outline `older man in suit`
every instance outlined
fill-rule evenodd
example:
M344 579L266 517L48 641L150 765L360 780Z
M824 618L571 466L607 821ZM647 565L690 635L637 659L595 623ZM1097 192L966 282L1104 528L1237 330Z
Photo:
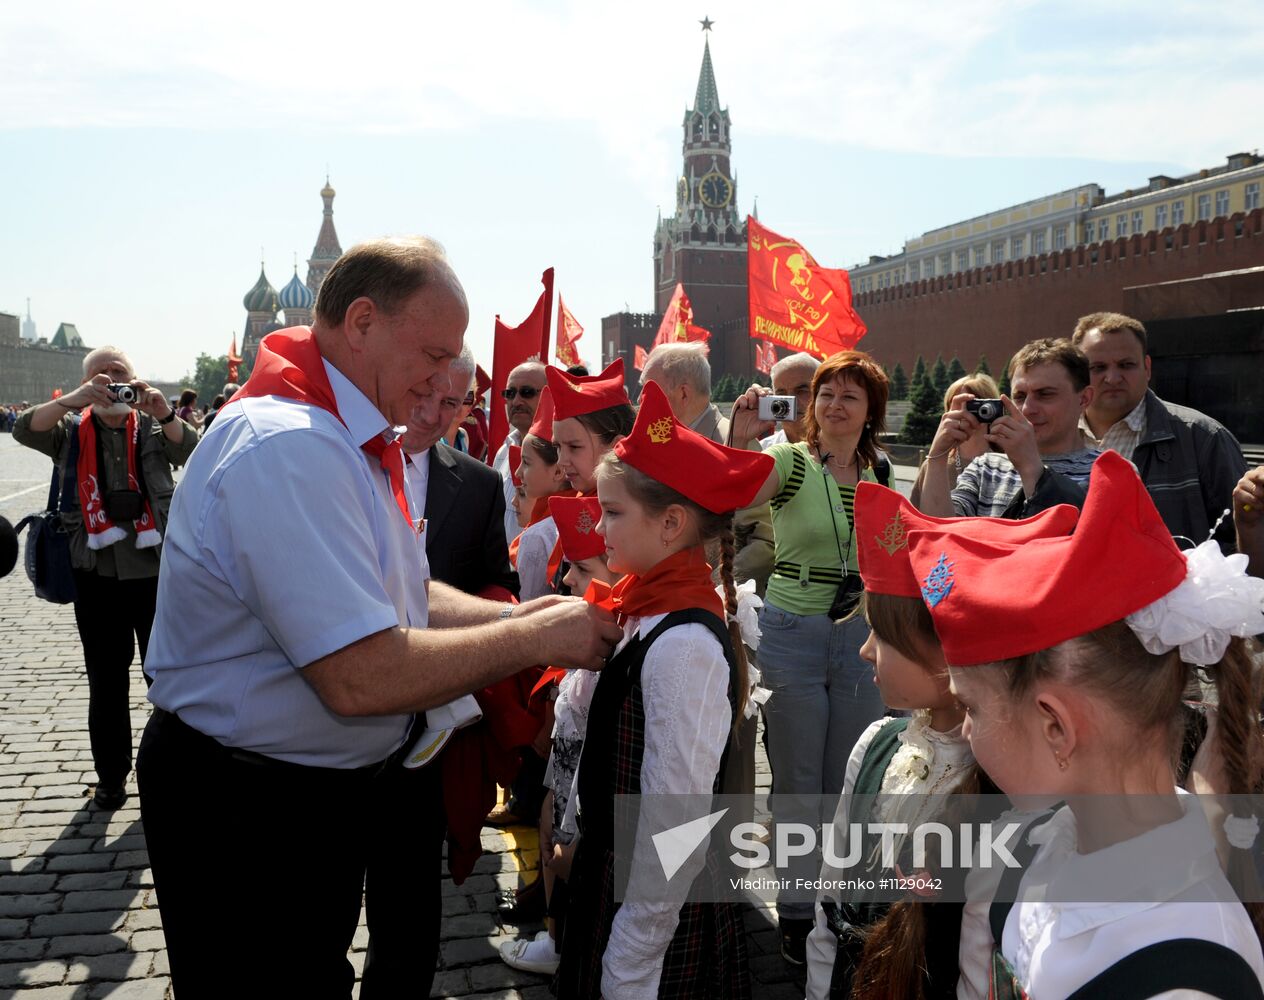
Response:
M415 770L397 769L381 787L374 843L366 878L366 908L370 937L361 991L363 1000L404 996L428 996L438 956L441 909L442 849L446 828L438 760ZM442 442L441 435L450 426L475 373L475 362L467 346L450 365L448 385L437 385L438 402L415 407L403 439L410 499L425 513L424 540L431 578L475 595L493 587L517 596L518 577L510 565L503 525L505 507L499 473Z

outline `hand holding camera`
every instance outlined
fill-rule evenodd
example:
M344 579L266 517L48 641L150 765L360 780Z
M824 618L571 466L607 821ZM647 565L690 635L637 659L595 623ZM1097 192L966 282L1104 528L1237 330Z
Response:
M763 395L759 397L758 416L761 421L792 422L797 419L797 400L795 396Z
M1000 447L1024 479L1024 483L1033 485L1039 478L1043 465L1033 426L1014 402L1004 394L999 401L1006 411L987 424L987 441Z
M765 414L769 412L766 408L765 400L776 399L784 400L792 397L773 397L770 389L757 385L752 385L746 392L739 396L734 403L730 416L730 443L735 447L741 448L747 446L749 442L770 434L775 428L777 419L793 419L775 417Z

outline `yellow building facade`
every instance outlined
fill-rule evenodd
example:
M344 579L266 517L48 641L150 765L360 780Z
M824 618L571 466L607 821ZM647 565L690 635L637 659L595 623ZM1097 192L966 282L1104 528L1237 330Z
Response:
M901 253L887 257L876 256L849 269L854 291L866 292L1061 250L1233 215L1262 207L1261 187L1264 182L1264 159L1252 152L1230 155L1224 165L1177 178L1160 175L1151 178L1145 187L1108 196L1099 184L1084 185L930 231L907 241Z

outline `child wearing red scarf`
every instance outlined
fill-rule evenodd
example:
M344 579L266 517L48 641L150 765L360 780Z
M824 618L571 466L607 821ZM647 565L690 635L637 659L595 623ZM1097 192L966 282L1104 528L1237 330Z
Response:
M596 491L595 471L598 463L613 447L615 443L631 431L636 414L624 386L624 364L620 357L596 376L574 376L554 367L546 368L546 375L553 400L553 439L558 449L560 470L573 487L585 495L591 495Z
M518 465L511 467L511 474L515 474L523 486L524 505L529 512L527 525L516 541L516 549L511 552L520 582L520 600L527 601L551 592L550 557L558 545L558 530L549 511L549 498L568 490L568 484L559 467L558 450L553 441L553 405L551 391L546 386L542 391L533 423L524 437Z
M978 764L1010 799L1031 811L997 821L1024 820L1024 830L1010 839L1016 866L973 867L965 880L967 900L961 926L959 998L1175 996L1264 997L1264 958L1257 935L1264 913L1252 849L1259 830L1258 805L1237 797L1259 792L1264 779L1264 740L1259 723L1260 683L1251 636L1264 632L1264 582L1246 577L1244 556L1224 556L1213 539L1180 552L1131 463L1109 450L1095 461L1087 499L1073 535L1012 545L978 536L960 525L925 526L908 532L911 561L949 665L952 689L966 711L965 730ZM1223 791L1234 795L1227 817L1178 788L1175 769L1183 721L1182 698L1197 669L1207 671L1219 695L1211 744L1224 762ZM1228 881L1217 855L1216 834L1226 836Z
M696 853L661 892L637 894L636 881L659 866L652 847L637 838L626 902L614 902L615 795L714 794L731 729L743 707L747 683L741 639L736 633L737 599L732 577L732 513L750 500L771 474L773 459L763 454L724 448L679 425L659 387L646 385L635 424L595 469L609 570L627 574L613 589L614 607L624 620L625 638L600 676L590 709L583 757L576 780L581 841L572 870L572 899L556 986L561 1000L655 996L744 998L751 995L742 918L738 904L683 902L704 861ZM721 540L723 601L713 587L703 545L713 537Z
M541 812L540 831L541 858L544 862L542 876L548 915L547 928L533 939L505 942L499 949L504 962L516 969L550 975L557 970L560 941L569 904L568 880L578 838L572 787L587 729L589 710L598 675L593 672L550 668L535 687L542 697L554 692L552 746L544 783L550 789ZM607 568L604 538L595 530L602 514L596 497L548 497L551 522L556 524L562 549L570 565L564 579L572 594L583 594L586 600L607 608L612 601L611 586L619 577Z

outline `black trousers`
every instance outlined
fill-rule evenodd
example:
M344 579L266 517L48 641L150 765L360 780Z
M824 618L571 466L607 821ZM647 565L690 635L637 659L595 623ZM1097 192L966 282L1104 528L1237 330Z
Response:
M520 769L509 790L506 806L525 824L530 825L538 824L543 801L547 792L544 786L544 778L547 768L547 759L543 758L530 747L522 747L521 752L522 763Z
M370 935L360 992L360 1000L388 1000L429 997L438 960L441 913L442 852L446 829L442 798L441 767L438 761L414 771L398 767L388 768L374 786L373 820L365 887L366 920Z
M334 770L269 761L227 748L163 710L153 711L136 759L142 816L176 997L180 999L243 997L347 1000L355 978L347 954L359 920L375 781L382 769Z
M140 658L143 666L155 612L158 577L133 580L121 580L75 569L74 574L78 596L74 604L75 618L82 644L89 687L89 734L92 753L99 784L111 788L121 788L132 768L133 739L130 712L130 680L135 647L139 646Z

